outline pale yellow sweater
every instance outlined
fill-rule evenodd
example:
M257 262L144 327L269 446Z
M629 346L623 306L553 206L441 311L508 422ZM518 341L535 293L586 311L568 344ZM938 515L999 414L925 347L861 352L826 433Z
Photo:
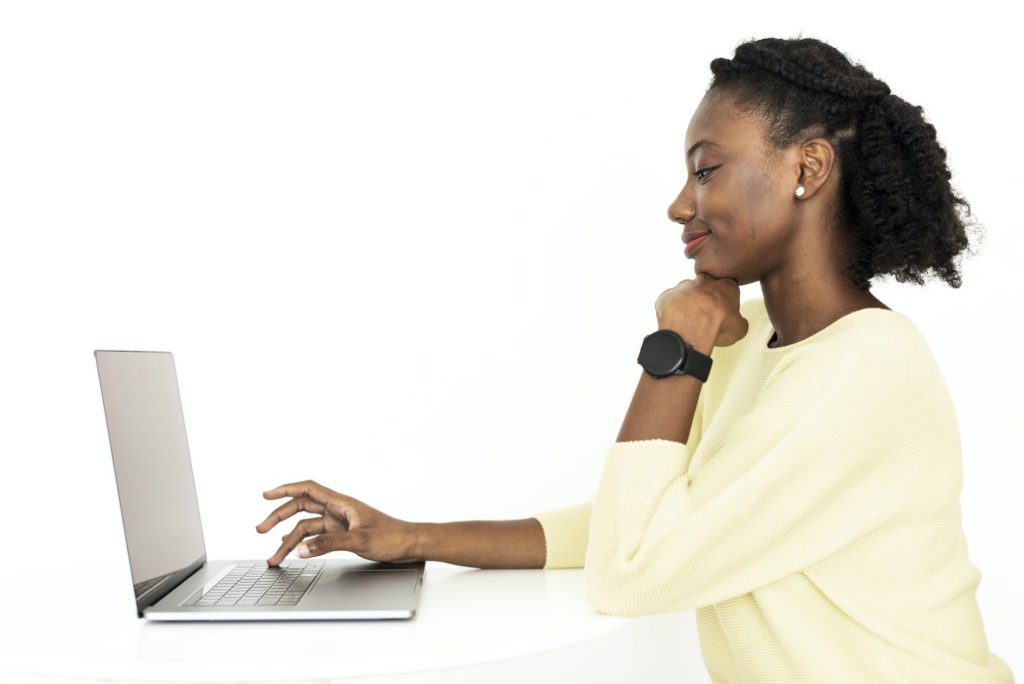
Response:
M740 312L751 323L747 336L732 346L714 348L711 376L702 389L687 444L661 439L613 443L592 501L535 515L543 527L547 546L546 568L584 567L587 598L600 614L630 616L695 609L702 653L713 682L890 682L926 684L1015 681L1007 664L989 650L976 597L981 572L968 558L959 501L963 477L958 422L945 382L927 342L907 316L887 309L859 309L802 341L775 349L766 346L774 331L761 298L743 301Z

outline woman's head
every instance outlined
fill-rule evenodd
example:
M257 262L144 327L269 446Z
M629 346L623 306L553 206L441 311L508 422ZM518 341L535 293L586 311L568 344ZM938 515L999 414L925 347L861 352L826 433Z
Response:
M899 281L923 284L922 274L930 269L954 288L961 285L955 259L969 244L961 211L971 207L952 190L945 151L938 143L934 127L923 118L923 110L891 94L887 85L832 47L813 38L767 38L739 44L732 59L716 58L711 63L713 78L687 129L688 173L687 183L669 209L670 218L686 225L685 233L712 232L693 254L697 270L745 284L785 273L786 280L812 274L823 262L860 290L867 290L873 276L891 274ZM802 185L802 196L793 194Z

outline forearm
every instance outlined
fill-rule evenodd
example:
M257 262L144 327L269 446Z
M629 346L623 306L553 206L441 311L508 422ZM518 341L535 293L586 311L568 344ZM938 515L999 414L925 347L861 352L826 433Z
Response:
M641 370L641 376L617 438L617 442L661 439L686 443L696 410L697 402L703 383L693 376L683 375L656 378ZM697 351L710 356L718 328L697 322L660 324L660 327L677 331Z
M464 521L444 523L413 523L416 537L416 557L422 560L431 560L472 567L491 569L543 568L546 562L546 548L543 528L535 518L505 521ZM616 441L628 441L658 438L686 443L703 383L691 376L674 376L658 380L643 372ZM664 323L660 327L674 329L699 352L710 355L718 328L700 321L689 320L685 322Z
M443 523L414 523L417 534L417 557L422 560L430 560L485 569L504 569L543 568L546 560L546 550L543 529L534 517L520 520L466 521Z

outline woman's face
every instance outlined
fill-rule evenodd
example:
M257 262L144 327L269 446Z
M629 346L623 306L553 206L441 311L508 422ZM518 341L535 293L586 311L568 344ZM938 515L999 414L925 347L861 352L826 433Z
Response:
M687 178L685 185L668 210L669 219L685 225L684 234L711 232L686 257L694 260L694 270L718 277L732 277L741 285L757 281L779 269L790 257L799 258L799 247L793 243L798 210L793 193L800 181L797 146L772 158L767 155L760 120L744 113L726 96L713 92L704 97L694 113L686 132L685 149L696 148L686 160Z

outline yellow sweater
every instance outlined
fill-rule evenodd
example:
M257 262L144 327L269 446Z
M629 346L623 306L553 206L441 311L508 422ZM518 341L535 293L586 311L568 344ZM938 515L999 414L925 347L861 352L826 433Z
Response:
M702 389L687 444L662 439L616 442L610 447L593 501L538 514L547 545L545 568L585 567L586 598L600 614L631 616L695 609L702 653L713 682L920 682L925 684L1015 681L1007 664L989 650L976 597L981 572L968 558L959 502L962 480L961 447L955 409L931 349L909 317L887 309L862 309L849 314L802 341L779 348L766 346L774 332L761 297L741 303L741 313L751 323L746 337L730 347L714 347L711 376Z

